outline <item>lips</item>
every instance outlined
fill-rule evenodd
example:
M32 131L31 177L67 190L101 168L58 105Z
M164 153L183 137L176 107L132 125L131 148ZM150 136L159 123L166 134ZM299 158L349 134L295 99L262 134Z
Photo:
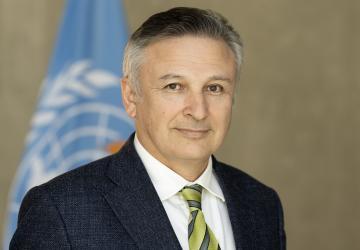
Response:
M180 128L175 128L175 130L182 134L185 137L193 139L199 139L206 136L210 130L211 129L198 129Z

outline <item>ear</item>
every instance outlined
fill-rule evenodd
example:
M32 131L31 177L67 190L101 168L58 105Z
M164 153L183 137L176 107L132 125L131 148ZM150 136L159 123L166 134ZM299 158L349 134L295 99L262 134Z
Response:
M131 118L135 118L136 116L136 97L137 97L136 93L132 88L130 84L129 80L127 77L123 77L125 78L122 78L121 82L122 98L125 109L128 114Z

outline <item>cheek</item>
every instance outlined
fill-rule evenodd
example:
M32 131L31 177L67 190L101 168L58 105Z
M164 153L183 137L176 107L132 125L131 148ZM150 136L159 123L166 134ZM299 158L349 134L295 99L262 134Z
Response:
M229 97L225 99L219 100L213 100L210 105L209 109L211 113L211 116L215 119L217 123L223 124L225 127L231 118L232 110L232 102Z
M154 131L156 133L164 133L164 129L168 127L170 122L173 120L176 115L175 108L176 104L172 103L165 102L159 98L157 101L144 104L143 108L144 120L143 122L147 123Z
M226 122L226 127L228 128L230 124L232 116L232 102L230 102L228 106L225 108L226 112L224 112L224 119Z
M178 113L182 111L183 107L185 106L183 97L179 95L174 95L172 96L159 96L155 107L159 116L158 119L171 119L175 117Z

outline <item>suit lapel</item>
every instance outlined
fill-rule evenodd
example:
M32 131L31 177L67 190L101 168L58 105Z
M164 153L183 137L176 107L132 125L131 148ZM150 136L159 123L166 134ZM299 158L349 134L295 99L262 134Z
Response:
M228 167L221 166L221 163L216 161L215 157L213 157L213 164L214 170L217 176L224 195L233 231L236 249L246 250L247 249L256 249L256 240L255 215L251 207L251 201L249 195L245 190L245 183L238 182L239 178L234 178L234 170L229 171Z
M133 144L133 135L118 154L114 155L108 169L108 177L116 184L114 189L105 193L105 198L112 208L122 224L138 245L140 249L181 249L180 245L175 234L168 218L165 210L149 177L141 160L137 154Z

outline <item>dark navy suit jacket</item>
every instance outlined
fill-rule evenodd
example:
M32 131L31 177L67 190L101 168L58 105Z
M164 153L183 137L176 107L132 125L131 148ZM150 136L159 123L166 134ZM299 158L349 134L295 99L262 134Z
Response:
M69 172L29 191L23 201L20 210L17 229L10 243L10 249L181 249L180 245L156 191L133 145L133 137L131 137L120 152ZM214 157L213 166L226 200L237 249L285 249L285 236L281 203L275 191L259 182L241 171L217 161Z

